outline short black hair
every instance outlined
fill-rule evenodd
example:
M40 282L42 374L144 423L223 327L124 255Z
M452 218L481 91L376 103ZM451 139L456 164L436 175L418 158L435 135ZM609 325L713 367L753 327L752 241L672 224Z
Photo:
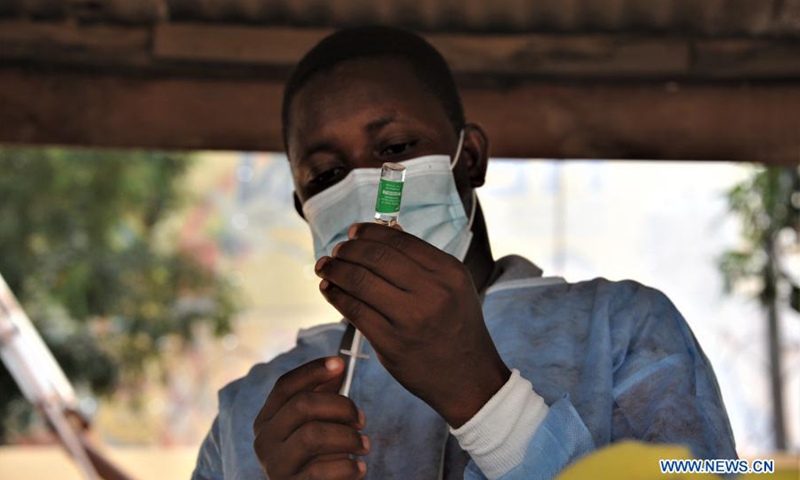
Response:
M384 26L368 26L342 29L326 37L317 44L298 62L285 86L282 107L282 132L285 148L288 153L288 129L291 103L294 97L308 81L317 74L328 71L338 64L348 60L365 57L386 56L396 56L408 61L415 74L439 101L457 133L465 124L463 106L451 70L442 56L433 46L420 36L405 30Z

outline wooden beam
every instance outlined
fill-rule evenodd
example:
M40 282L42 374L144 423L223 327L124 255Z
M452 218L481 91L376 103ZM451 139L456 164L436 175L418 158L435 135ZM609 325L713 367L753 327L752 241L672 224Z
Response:
M150 25L168 19L172 21L193 21L208 24L238 23L269 26L280 25L333 26L359 25L370 21L404 26L419 30L481 33L492 32L518 33L538 30L563 34L572 34L586 30L608 32L656 30L660 32L681 32L691 36L722 36L769 37L779 35L800 36L800 0L765 1L741 0L694 1L690 0L495 0L454 4L453 0L418 0L413 2L393 0L339 0L335 1L263 0L4 0L0 4L0 16L28 16L33 18L72 19L82 22Z
M800 41L775 42L771 40L757 39L699 39L694 41L692 69L698 77L713 79L735 78L739 79L756 78L787 79L800 79Z
M492 155L514 157L757 161L768 163L800 163L800 84L733 85L660 83L654 84L592 85L532 84L504 92L482 89L468 89L464 98L469 116L487 125L494 146Z
M206 26L194 24L163 24L157 26L154 30L152 54L154 58L163 61L230 64L273 65L291 68L309 50L333 30L281 28L266 28L234 26Z
M27 62L32 64L113 66L121 64L144 65L150 60L150 47L152 40L152 33L149 28L100 25L82 26L76 24L14 21L0 21L0 61L14 61Z
M685 75L690 69L690 45L687 39L675 37L651 37L616 35L589 35L563 36L535 34L503 35L430 34L424 36L444 55L456 75L525 77L531 75L587 77L627 77ZM162 24L155 28L153 56L161 61L229 64L271 65L290 68L331 30L264 28Z
M150 79L110 75L75 73L36 73L10 69L0 71L0 142L30 144L55 144L109 147L171 149L281 150L280 121L281 83L237 80Z
M605 34L601 35L554 35L532 34L500 35L432 34L426 36L444 55L457 77L472 84L526 80L735 80L800 79L800 39L697 39L690 37ZM331 30L164 23L149 27L135 27L11 21L0 21L0 61L53 68L82 68L96 71L133 72L137 74L190 76L196 78L207 77L283 79L303 54Z
M800 163L800 85L793 83L712 84L641 82L617 84L599 83L530 82L506 89L466 87L461 90L469 120L481 123L489 134L491 156L533 158L595 158L759 161L770 163ZM279 113L283 82L254 79L208 79L135 77L107 74L69 73L0 68L0 142L18 144L53 144L123 148L257 150L282 151Z

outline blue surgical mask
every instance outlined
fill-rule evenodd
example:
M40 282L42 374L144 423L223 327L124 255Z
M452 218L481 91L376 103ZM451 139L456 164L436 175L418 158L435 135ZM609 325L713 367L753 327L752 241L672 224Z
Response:
M458 148L452 161L448 155L430 155L399 162L407 168L399 221L404 231L414 235L463 261L465 257L472 238L471 228L475 213L477 201L473 190L471 213L467 216L456 187L452 171L459 159L463 145L464 133L463 129L459 136ZM352 170L343 180L307 200L301 209L311 229L314 245L315 259L330 254L334 246L347 239L347 231L350 225L357 222L373 222L381 168L358 168Z

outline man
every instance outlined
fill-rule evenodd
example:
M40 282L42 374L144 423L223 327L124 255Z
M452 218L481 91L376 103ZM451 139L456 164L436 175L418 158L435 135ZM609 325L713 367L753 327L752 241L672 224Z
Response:
M662 293L633 282L612 282L602 279L572 284L556 278L544 278L538 268L518 255L493 260L481 208L474 191L483 184L488 160L488 141L480 126L466 122L458 94L446 62L429 44L416 35L386 27L341 30L322 41L301 60L285 88L283 114L284 140L294 179L296 208L312 228L321 294L368 339L356 361L349 398L338 394L347 365L339 353L353 333L343 323L318 327L299 333L297 346L221 390L219 413L200 452L194 479L404 479L550 479L574 459L621 438L684 444L699 458L736 457L733 437L712 369L681 315ZM398 229L371 223L380 166L386 161L399 162L408 168Z

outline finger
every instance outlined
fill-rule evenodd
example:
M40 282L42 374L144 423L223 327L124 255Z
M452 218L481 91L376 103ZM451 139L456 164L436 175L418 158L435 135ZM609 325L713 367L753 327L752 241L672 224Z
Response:
M338 376L341 377L344 371L344 361L338 357L323 357L306 363L282 375L276 383L256 419L254 427L259 424L273 417L282 406L294 395L302 391L311 391L316 387L334 379Z
M395 286L407 291L412 290L416 280L430 272L425 266L417 263L399 250L384 243L366 239L357 238L339 243L334 247L331 257L363 266Z
M340 390L345 377L344 375L339 375L317 386L312 390L315 392L327 392L338 393Z
M282 452L282 446L280 443L279 446L271 450L272 454L270 457L271 460L266 460L262 465L270 478L287 478L297 471L300 466L294 466L288 465ZM338 453L334 454L320 455L315 458L314 463L331 461L333 460L352 459L352 455L348 453ZM290 478L298 478L296 475Z
M364 477L366 473L366 463L362 460L346 458L342 459L322 461L316 461L310 464L303 469L296 478L299 480L358 480Z
M354 297L370 306L378 312L388 317L390 312L402 311L411 299L408 292L390 283L367 268L363 266L336 258L328 257L323 257L321 264L317 272L320 277L339 287Z
M293 397L276 413L271 422L271 427L274 431L277 438L281 441L286 439L303 425L313 421L321 421L348 425L357 429L364 428L361 424L361 415L352 400L337 393L300 392Z
M320 291L328 302L347 319L371 341L374 345L380 346L385 335L385 329L390 324L389 320L380 313L367 304L356 298L337 286L327 280L323 279L320 283Z
M435 271L447 266L450 262L459 260L410 233L372 223L357 223L352 225L348 231L348 239L361 238L381 242L397 249L419 264L430 270Z
M289 437L283 444L283 455L288 465L297 466L297 472L320 456L336 454L367 455L369 451L369 441L365 435L361 435L355 428L337 423L317 422L310 422L304 424Z
M327 461L331 460L346 459L352 458L352 455L345 453L340 453L338 454L333 454L323 455L317 456L314 462Z

